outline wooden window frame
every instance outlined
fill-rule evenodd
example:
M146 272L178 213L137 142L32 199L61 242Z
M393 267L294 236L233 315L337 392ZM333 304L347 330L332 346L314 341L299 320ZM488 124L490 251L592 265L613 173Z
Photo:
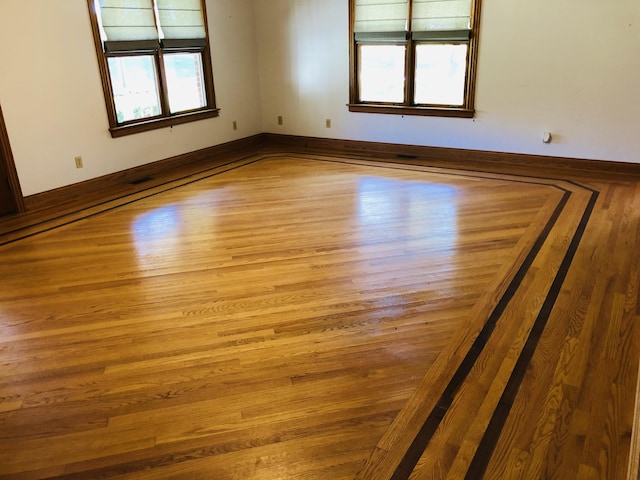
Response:
M166 47L160 42L152 47L141 47L135 44L129 49L124 49L114 52L105 51L100 33L97 14L94 0L87 0L90 15L92 30L104 95L111 136L115 138L215 117L219 116L219 109L216 107L206 8L205 0L200 1L203 14L206 37L202 46L176 46ZM161 113L157 116L123 122L118 122L113 91L108 64L108 59L112 57L121 57L135 55L148 55L153 57L156 71ZM206 105L202 108L171 114L169 107L169 100L163 55L173 53L197 53L201 54Z
M470 31L468 45L465 81L464 101L462 106L432 105L420 105L413 103L415 82L415 69L416 46L425 42L413 39L411 24L413 0L409 0L409 27L405 41L395 43L368 41L358 42L354 33L356 0L349 0L350 46L350 77L348 110L352 112L425 116L471 118L475 117L475 95L481 4L481 0L472 0L470 16ZM405 72L404 101L400 103L391 103L360 101L359 96L359 68L358 47L360 45L405 45ZM449 44L459 44L461 41L442 41L436 43Z

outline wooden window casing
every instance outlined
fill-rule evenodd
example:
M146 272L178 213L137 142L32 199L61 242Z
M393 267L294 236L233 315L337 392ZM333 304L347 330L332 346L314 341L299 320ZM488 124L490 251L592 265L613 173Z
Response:
M216 107L205 0L200 0L206 37L195 42L187 40L114 42L119 46L108 49L101 34L95 0L87 0L106 106L111 136L118 137L219 116L219 109ZM123 121L118 119L114 92L109 67L109 58L121 58L133 56L148 56L153 58L155 68L160 110L157 115ZM175 53L198 54L201 62L205 105L199 108L171 113L169 105L169 95L167 77L165 66L165 56Z
M350 92L348 108L351 112L450 117L473 118L475 114L475 92L481 5L481 0L471 0L470 21L467 39L447 39L446 32L438 38L430 39L411 30L413 0L408 0L409 6L407 26L402 39L393 34L384 39L384 34L376 38L376 34L366 35L364 39L358 39L354 29L356 21L356 0L349 0L350 24ZM461 105L432 104L419 104L414 101L416 73L416 46L424 44L441 44L446 45L467 44L467 50L463 101ZM360 48L364 45L396 45L405 47L405 61L404 96L403 101L390 102L372 101L364 101L360 99L361 80L360 75ZM451 31L454 37L459 36L459 32Z

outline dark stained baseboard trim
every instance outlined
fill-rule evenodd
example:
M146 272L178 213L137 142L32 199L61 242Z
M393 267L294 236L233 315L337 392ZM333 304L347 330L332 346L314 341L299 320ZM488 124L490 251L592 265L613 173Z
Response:
M287 149L302 153L319 152L355 155L360 155L369 159L383 159L390 162L396 158L403 163L414 161L421 165L442 166L469 169L489 169L495 171L506 169L510 172L525 170L530 174L532 169L539 170L538 174L546 176L550 174L561 176L563 172L592 179L626 176L640 176L640 163L636 163L596 160L477 150L386 143L298 136L264 133L263 138L265 147L277 150Z
M304 153L316 153L320 152L355 155L392 162L396 159L402 163L415 163L421 165L443 166L467 169L477 168L499 171L507 168L510 173L526 169L529 175L534 168L547 176L551 173L561 176L563 172L590 178L605 178L624 176L640 176L640 164L597 160L591 160L500 152L360 141L263 133L242 139L202 149L44 192L29 196L24 198L25 211L29 212L74 205L88 206L91 202L89 192L107 192L110 185L119 186L170 171L175 168L206 163L209 167L213 159L244 151L255 153L262 151L292 151Z
M91 198L90 192L102 191L106 192L110 186L120 186L124 184L129 184L133 186L142 179L150 178L177 168L192 166L196 167L200 164L210 167L216 159L225 160L229 154L239 153L249 150L253 152L263 143L263 136L260 134L250 137L190 152L125 170L102 176L37 194L25 197L26 211L42 210L67 204L80 204L87 207L87 198ZM106 200L104 194L98 201Z
M155 187L178 175L197 173L244 156L266 153L284 154L289 153L333 154L394 163L450 168L461 170L516 174L562 179L569 175L574 179L623 181L640 179L640 164L532 155L362 141L261 133L256 135L183 154L26 197L22 213L0 217L0 234L20 230L30 225L76 212L93 206Z

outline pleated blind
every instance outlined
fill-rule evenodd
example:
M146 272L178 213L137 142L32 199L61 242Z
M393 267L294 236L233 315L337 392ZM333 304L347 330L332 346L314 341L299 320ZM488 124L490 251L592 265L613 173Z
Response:
M104 43L106 51L120 51L140 49L157 48L160 40L165 48L184 47L202 47L206 45L206 36L204 14L200 0L142 0L97 0L99 7L99 14L100 24L104 37Z
M413 4L411 28L413 37L421 39L460 40L468 39L470 34L471 0L413 0Z
M155 22L155 17L152 0L99 0L101 24L106 38L106 43L115 42L123 42L158 41L158 33Z
M160 25L163 33L165 46L172 43L203 43L206 37L204 17L200 0L156 0Z
M386 38L392 41L406 39L406 34L408 27L408 0L356 0L354 31L357 39L365 39L375 34L379 39Z

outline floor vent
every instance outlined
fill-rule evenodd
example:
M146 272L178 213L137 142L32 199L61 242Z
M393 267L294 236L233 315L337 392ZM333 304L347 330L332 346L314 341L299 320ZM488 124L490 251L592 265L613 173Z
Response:
M396 158L409 159L415 159L419 158L415 155L403 154L398 154L397 153Z
M146 177L141 178L131 181L130 184L133 185L138 185L153 180L153 178L148 176Z

